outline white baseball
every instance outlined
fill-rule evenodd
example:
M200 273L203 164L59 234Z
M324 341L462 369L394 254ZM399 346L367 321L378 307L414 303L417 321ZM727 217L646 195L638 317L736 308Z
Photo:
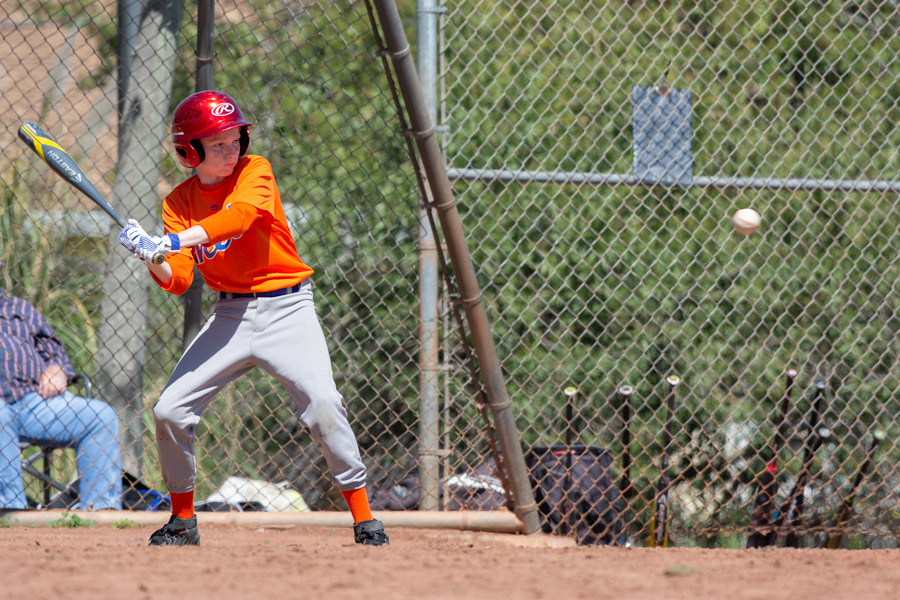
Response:
M747 235L753 233L757 230L761 222L761 218L758 212L749 208L744 208L736 211L732 219L733 226L740 234Z

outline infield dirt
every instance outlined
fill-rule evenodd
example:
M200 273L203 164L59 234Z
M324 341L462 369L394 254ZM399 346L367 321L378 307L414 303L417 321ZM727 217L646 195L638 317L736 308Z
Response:
M0 599L124 599L137 600L164 597L219 600L224 599L450 599L471 598L550 599L771 600L900 598L900 550L735 550L578 547L561 538L424 529L393 528L390 547L362 547L353 543L350 528L281 526L259 528L201 524L201 547L147 547L147 540L154 527L122 528L99 524L93 528L0 527Z

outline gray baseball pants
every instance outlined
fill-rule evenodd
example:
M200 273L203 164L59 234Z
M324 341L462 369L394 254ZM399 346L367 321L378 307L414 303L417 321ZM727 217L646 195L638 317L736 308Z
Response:
M321 447L335 486L342 491L361 488L365 485L366 470L361 460L357 442L349 424L342 396L336 389L327 345L315 308L311 286L307 279L297 293L276 297L242 298L217 301L211 316L181 358L154 408L157 441L162 475L170 493L184 493L194 489L196 468L193 446L194 430L207 406L225 385L258 366L281 382L296 404L300 418L308 427L312 437Z

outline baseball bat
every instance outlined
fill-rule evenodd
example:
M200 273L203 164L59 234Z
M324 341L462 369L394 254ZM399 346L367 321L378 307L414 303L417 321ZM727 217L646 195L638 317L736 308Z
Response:
M18 129L18 137L30 148L56 173L72 186L90 199L109 215L123 229L128 223L109 203L96 188L76 163L60 145L35 123L31 121L26 121ZM157 253L150 258L154 264L161 264L165 258L163 254Z
M779 516L779 523L775 530L779 532L784 524L786 530L784 546L795 548L799 547L799 537L797 527L802 519L804 507L804 490L809 479L812 462L825 436L820 434L817 428L822 412L826 385L824 381L817 381L815 385L816 389L814 402L810 413L808 437L804 445L804 451L801 470Z
M625 521L625 545L631 545L631 537L629 533L630 503L633 492L630 475L631 469L631 455L630 451L631 437L630 427L631 411L631 397L634 391L633 387L629 385L620 385L617 390L621 400L621 414L623 423L622 434L622 473L619 486L624 502L624 508L623 513Z
M669 453L672 440L672 434L675 406L675 389L680 381L680 377L676 375L671 375L666 378L669 388L666 405L666 419L663 430L663 446L660 477L658 483L653 515L651 521L648 545L652 547L666 547L668 543L669 489L670 485L669 462Z
M572 455L572 447L575 435L575 430L573 414L573 400L578 391L574 386L569 386L564 389L564 393L566 397L566 405L565 409L566 427L565 444L566 448L565 459L565 471L563 496L563 512L559 526L561 534L569 534L574 529L571 523L571 517L573 510L573 502L571 496L572 479L571 477Z
M777 458L786 437L785 427L786 421L786 415L797 371L789 368L785 373L786 385L779 416L777 420L775 437L770 452L770 459L760 478L760 487L754 503L754 509L752 515L752 529L747 541L747 548L756 548L769 545L773 542L773 535L772 510L776 488Z
M836 519L826 543L825 547L829 549L837 549L841 544L844 532L844 525L850 517L852 513L852 508L860 485L873 460L874 455L878 445L885 437L885 433L880 430L874 431L872 440L865 458L857 473L852 486L850 494L845 498L842 508Z
M620 481L620 490L625 499L626 505L626 510L633 492L630 476L631 466L631 455L630 451L631 437L630 427L631 409L630 403L632 395L634 391L633 387L629 385L622 385L617 390L621 400L621 414L623 423L622 436L622 475Z

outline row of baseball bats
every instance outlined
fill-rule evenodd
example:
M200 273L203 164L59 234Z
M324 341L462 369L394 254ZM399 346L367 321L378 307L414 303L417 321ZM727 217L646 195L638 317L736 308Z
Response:
M654 497L648 542L649 547L668 547L669 499L669 490L671 485L670 466L670 450L674 438L673 431L676 405L675 390L681 380L678 375L669 375L666 379L668 390L665 403L666 407L666 415L663 427L663 438L659 477ZM619 487L625 502L625 514L628 514L634 490L631 478L631 434L630 430L631 410L631 399L635 389L629 385L620 385L617 390L621 400L623 426L622 431L622 472Z
M776 506L775 498L777 485L776 479L779 455L787 440L789 423L787 416L798 371L790 368L785 371L785 387L775 427L775 436L769 450L769 457L765 468L759 478L759 486L751 515L751 531L747 541L747 548L755 548L778 545L780 538L784 547L799 547L799 541L797 532L803 516L805 499L804 490L809 482L811 466L821 445L830 435L828 428L818 428L823 413L826 383L818 380L815 384L815 398L812 404L808 425L807 439L804 444L801 467L790 492L781 507ZM851 516L859 486L871 466L878 446L885 437L884 431L875 429L864 458L852 482L849 494L845 497L832 525L825 543L826 548L835 549L840 547L847 522Z
M785 387L776 419L774 439L769 446L765 467L758 477L758 487L751 513L751 526L747 541L747 548L757 548L781 544L785 547L799 547L799 535L805 507L805 490L810 482L812 465L821 446L830 436L830 429L820 426L826 401L826 384L822 381L815 382L815 395L809 413L800 469L786 498L780 507L776 504L778 459L789 435L788 411L798 372L794 368L785 371ZM667 389L660 461L660 472L654 496L648 541L649 547L666 547L669 543L669 494L672 483L670 465L676 405L676 388L682 380L677 374L666 377ZM850 491L843 501L830 528L824 547L831 549L839 548L861 483L873 463L876 450L885 436L883 431L876 429L851 484ZM622 452L619 488L625 504L625 514L628 514L635 489L631 479L632 459L631 451L632 437L630 427L634 389L631 385L621 385L616 389L620 400L622 427L621 438ZM567 398L567 420L571 420L571 406L575 388L569 387L565 391ZM566 445L572 444L571 434L567 432Z

